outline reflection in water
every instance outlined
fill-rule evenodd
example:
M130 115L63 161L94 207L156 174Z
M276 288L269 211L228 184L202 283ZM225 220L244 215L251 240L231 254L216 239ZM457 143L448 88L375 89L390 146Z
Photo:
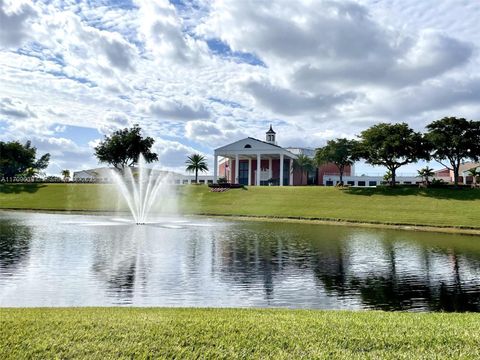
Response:
M480 243L477 237L311 225L250 222L228 222L197 219L173 222L179 226L134 226L124 223L113 225L108 217L74 215L7 213L0 213L0 306L128 305L171 306L261 306L337 309L362 309L449 311L480 311Z
M29 227L13 220L6 219L4 220L0 220L0 272L1 276L9 275L15 272L16 268L20 266L22 262L28 258L30 247L30 243L32 235Z
M133 226L119 226L115 227L95 243L95 250L93 260L92 268L98 279L104 281L107 293L114 297L118 298L120 302L128 304L132 303L137 272L138 250L136 239L138 239L136 232L140 231L145 227Z

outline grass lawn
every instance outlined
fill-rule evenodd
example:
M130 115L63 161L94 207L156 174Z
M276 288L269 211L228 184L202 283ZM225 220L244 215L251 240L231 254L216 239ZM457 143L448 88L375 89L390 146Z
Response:
M179 194L180 212L189 214L237 215L313 218L362 222L374 222L390 224L402 224L480 228L480 189L428 189L406 188L391 189L387 188L353 188L344 190L327 187L252 187L245 189L237 189L222 193L213 193L205 186L180 186L177 190ZM74 210L112 210L123 206L114 193L112 185L80 184L33 184L17 185L1 184L0 189L0 208Z
M98 359L121 358L271 358L282 359L305 358L383 358L402 359L425 358L463 358L478 359L480 355L480 315L474 314L358 312L332 311L227 309L102 308L71 308L67 309L0 309L0 359L36 358L81 358Z

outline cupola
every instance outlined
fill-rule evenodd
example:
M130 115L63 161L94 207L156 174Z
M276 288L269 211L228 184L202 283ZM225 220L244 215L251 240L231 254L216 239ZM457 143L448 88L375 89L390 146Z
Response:
M270 125L270 127L268 131L266 133L266 142L273 144L276 144L276 134L272 127L272 125Z

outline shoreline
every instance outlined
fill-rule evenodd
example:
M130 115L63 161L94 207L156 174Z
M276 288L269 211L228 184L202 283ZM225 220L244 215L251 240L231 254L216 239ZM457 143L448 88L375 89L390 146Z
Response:
M175 214L182 216L199 216L244 221L276 222L323 225L346 226L351 226L364 228L385 229L413 231L453 234L480 236L480 227L456 226L440 226L424 224L392 223L387 223L371 221L365 221L342 219L307 217L291 217L263 215L222 214L210 213L191 213L187 214ZM128 211L96 210L74 209L48 209L26 208L0 208L0 211L17 211L32 212L55 213L88 214L128 214Z

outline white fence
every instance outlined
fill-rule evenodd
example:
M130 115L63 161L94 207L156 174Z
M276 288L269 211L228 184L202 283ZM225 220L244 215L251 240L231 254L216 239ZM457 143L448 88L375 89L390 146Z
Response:
M359 187L373 187L387 183L382 176L344 176L343 181L345 185ZM396 184L402 184L406 185L411 184L418 184L423 182L422 178L417 176L396 176ZM340 183L340 179L339 175L325 175L323 179L323 186L334 186ZM448 183L452 180L448 177L434 177L433 179L443 180L444 182Z

